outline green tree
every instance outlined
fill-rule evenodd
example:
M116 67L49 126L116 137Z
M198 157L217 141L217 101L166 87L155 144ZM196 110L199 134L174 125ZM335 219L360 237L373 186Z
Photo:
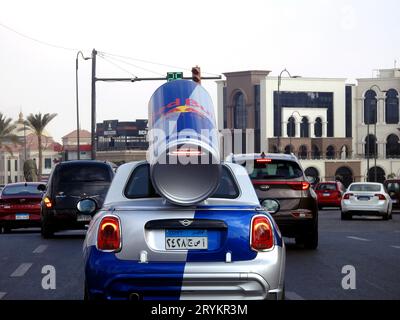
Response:
M7 117L0 112L0 148L4 147L12 156L13 153L9 143L13 143L15 145L20 143L20 142L17 135L12 132L16 129L16 125L12 124L12 119Z
M42 115L41 113L35 114L31 114L26 118L25 125L37 136L38 146L39 159L38 170L38 178L40 182L42 174L42 164L43 156L42 154L43 150L42 143L43 133L46 127L57 115L55 112L51 114L47 113Z

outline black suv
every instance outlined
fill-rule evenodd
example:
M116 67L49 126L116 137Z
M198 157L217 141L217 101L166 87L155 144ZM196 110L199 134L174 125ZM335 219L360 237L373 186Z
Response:
M263 154L248 154L232 155L227 158L227 161L238 163L246 167L256 192L261 205L268 199L275 199L279 201L280 205L280 210L273 216L281 231L283 236L295 238L297 244L301 244L310 249L316 249L318 246L318 208L317 197L305 175L303 170L298 160L294 155L280 154Z
M114 175L114 169L111 163L98 161L86 160L78 160L59 163L53 170L50 176L47 186L43 185L39 185L38 189L45 191L41 204L41 233L44 238L49 238L57 231L72 229L85 229L85 227L91 219L91 215L82 215L78 213L77 204L81 199L90 198L96 202L96 209L101 208Z

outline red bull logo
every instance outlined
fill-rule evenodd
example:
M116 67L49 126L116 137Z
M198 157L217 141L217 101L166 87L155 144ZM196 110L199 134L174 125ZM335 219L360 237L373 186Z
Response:
M167 115L178 113L195 113L203 117L207 117L208 118L214 116L208 112L204 107L195 100L190 98L188 98L183 101L182 102L180 98L176 98L175 100L160 108L159 112L156 112L158 116L162 115L166 116Z

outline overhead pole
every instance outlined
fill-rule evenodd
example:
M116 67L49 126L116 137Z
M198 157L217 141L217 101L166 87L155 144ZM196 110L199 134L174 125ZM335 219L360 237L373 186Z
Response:
M96 159L96 147L97 149L96 140L96 79L96 60L97 52L94 48L92 51L92 71L91 92L91 159L94 160Z

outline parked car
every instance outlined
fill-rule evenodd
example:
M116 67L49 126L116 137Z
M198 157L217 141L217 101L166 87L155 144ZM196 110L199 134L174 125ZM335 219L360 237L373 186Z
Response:
M341 203L342 195L345 193L346 189L342 183L338 181L331 182L322 182L318 183L314 189L317 195L318 203L318 207L320 211L324 207L336 207L341 208Z
M280 211L273 216L281 231L284 237L288 237L295 238L297 244L302 244L309 249L316 249L318 246L318 210L317 197L308 180L296 156L284 154L248 154L232 155L227 158L228 161L241 164L246 167L261 205L263 205L265 199L273 198L279 201L280 205Z
M64 162L57 164L50 175L47 187L40 184L39 189L45 191L41 205L41 233L44 238L48 238L53 236L54 232L70 229L84 229L91 219L91 215L82 215L78 213L77 206L79 200L90 197L96 201L96 209L101 207L109 187L114 175L113 166L107 162L84 160Z
M343 196L341 204L342 208L341 215L342 220L346 220L350 219L355 215L361 216L366 215L377 215L382 216L384 220L392 219L392 201L384 185L380 183L362 182L360 183L352 183L346 192Z
M390 179L384 181L384 185L390 196L392 200L392 203L393 209L398 210L400 209L400 179Z
M11 183L4 186L0 196L0 232L2 228L6 232L19 228L36 227L40 227L40 205L42 198L42 192L38 190L39 183Z
M270 214L261 207L245 169L238 165L230 163L222 165L222 175L218 189L212 196L194 206L181 206L168 202L157 194L150 178L149 165L145 162L132 162L120 166L112 183L102 209L95 215L88 230L84 244L85 270L85 299L223 299L282 299L284 294L285 247L279 230ZM268 204L272 213L279 209L278 201L270 200Z

